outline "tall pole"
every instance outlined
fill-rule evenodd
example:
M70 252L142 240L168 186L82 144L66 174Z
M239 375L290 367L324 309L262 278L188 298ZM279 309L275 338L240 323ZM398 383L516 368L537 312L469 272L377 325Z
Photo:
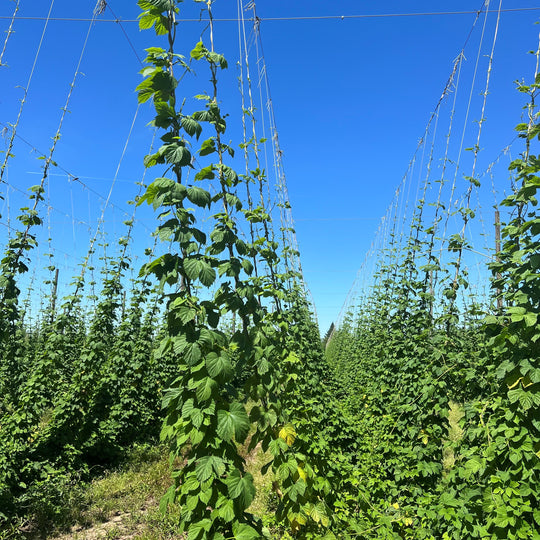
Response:
M500 217L500 213L497 207L495 210L495 243L496 259L498 263L500 259L499 254L501 250L501 240ZM503 306L502 296L502 292L500 288L497 288L497 308L500 313ZM501 280L501 274L497 272L497 280Z
M55 312L57 295L57 290L59 273L59 269L57 268L56 267L52 286L51 307L51 315L50 313L51 320L51 324L53 321L55 316Z

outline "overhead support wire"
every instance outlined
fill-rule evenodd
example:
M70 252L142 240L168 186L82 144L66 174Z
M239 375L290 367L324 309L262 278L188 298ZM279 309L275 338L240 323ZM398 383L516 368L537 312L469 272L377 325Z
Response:
M468 100L461 135L451 188L442 235L442 239L443 243L447 241L448 225L450 218L456 216L451 210L453 206L457 201L455 194L457 187L458 177L460 170L462 156L464 149L464 145L475 87L486 30L487 24L487 18L489 10L489 0L485 1L486 11L476 57ZM471 177L474 176L475 167L478 151L478 145L474 152L473 171ZM495 46L500 16L500 10L497 25L494 36L493 47ZM469 209L471 184L469 187L467 201L467 209ZM483 122L482 117L479 122L479 134L480 136ZM489 82L489 78L491 67L491 62L487 75L487 82ZM460 262L459 256L455 275L458 276L457 272ZM442 251L437 262L441 263L442 257ZM484 108L487 95L488 94L484 94ZM493 54L492 48L491 58Z
M392 13L356 14L331 15L311 16L257 17L258 22L296 21L343 20L414 17L471 15L477 13L477 11L465 10L459 11L406 12ZM500 13L514 13L540 11L540 7L518 7L502 9ZM95 22L110 23L138 23L139 19L124 19L116 17L112 19L99 19ZM78 18L56 17L48 19L51 21L68 22L89 22L93 19L87 18ZM45 17L22 16L16 16L15 20L45 20ZM231 22L238 23L239 18L214 18L213 22ZM200 18L187 18L183 19L177 19L178 22L185 23L189 22L198 23L202 22ZM11 19L11 16L0 16L0 20ZM255 18L246 18L246 22L256 22Z
M88 252L84 263L81 267L81 273L78 278L75 292L73 296L76 297L84 282L85 273L91 256L94 252L94 247L100 234L100 231L105 221L105 213L110 204L110 199L123 161L127 150L140 108L140 104L138 104L131 123L117 167L112 182L93 236L90 241ZM133 212L128 231L128 240L131 236L131 230L135 216ZM125 243L121 258L124 259L126 255L127 243ZM69 313L73 306L71 303L66 310ZM151 151L154 143L154 137L151 144ZM146 173L147 169L145 169L143 175L143 180ZM143 182L141 182L139 193L142 188Z
M141 65L143 65L143 62L125 29L122 24L122 19L117 17L115 13L110 6L109 3L104 0L100 0L101 2L100 7L101 9L100 14L104 12L107 8L112 14L114 18L115 16L115 21L121 29L131 49Z
M486 75L486 79L484 92L482 93L483 97L481 113L478 122L478 127L476 143L474 147L474 157L470 177L470 182L466 194L466 209L469 210L473 190L477 189L476 185L477 181L475 177L477 164L483 125L485 121L485 112L493 63L494 52L497 40L501 12L502 0L499 0L499 4L498 15L491 50L489 56L489 60ZM463 247L460 246L457 260L455 264L454 287L456 287L461 265ZM460 235L463 241L465 240L467 228L470 220L470 213L463 214L463 226Z
M69 182L75 182L82 186L82 188L96 196L103 202L107 201L107 196L102 194L83 181L84 178L88 179L109 180L109 178L104 178L88 177L76 174L72 171L68 170L55 160L54 167L63 172L64 172ZM46 154L36 147L25 138L21 136L17 132L16 137L25 144L40 157L44 159L46 158ZM129 210L109 201L108 206L117 210L128 216L131 214ZM25 192L14 186L8 181L4 180L5 183L21 193L25 193ZM153 233L153 230L140 221L139 221L146 230ZM5 127L3 128L9 131L10 127L0 121L0 126ZM117 178L116 182L126 182L126 180L118 180ZM55 173L49 173L48 176L55 176ZM62 213L64 213L56 208L53 209ZM38 175L43 173L34 173Z

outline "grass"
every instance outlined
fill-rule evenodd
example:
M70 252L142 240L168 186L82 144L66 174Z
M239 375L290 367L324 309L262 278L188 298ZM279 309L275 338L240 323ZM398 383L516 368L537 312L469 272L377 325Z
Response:
M139 446L134 449L126 463L118 470L109 472L80 490L82 495L72 507L64 510L72 516L70 530L57 530L56 534L44 536L37 531L33 538L55 538L59 540L93 540L102 539L106 540L127 539L154 540L167 540L179 537L175 526L178 521L179 508L171 507L167 515L163 515L159 510L159 500L170 485L170 470L167 450L162 447Z
M70 498L70 506L64 509L64 522L67 526L57 528L53 535L37 530L30 535L33 539L44 538L59 540L169 540L182 538L178 533L177 527L180 509L176 506L170 506L167 514L163 515L159 509L159 501L171 483L169 460L167 449L163 447L139 446L133 450L127 462L119 470L106 472L102 477L85 486L74 487L75 492ZM277 505L277 499L272 487L273 477L271 471L262 476L260 468L270 460L270 455L257 446L252 452L246 452L249 441L239 449L246 459L247 471L253 475L257 493L249 511L266 522L270 521L272 514L271 509Z
M449 423L447 444L443 447L443 469L446 471L450 470L455 464L456 458L454 451L455 446L463 437L464 432L460 426L460 420L463 418L464 414L463 408L457 403L450 401L448 421Z
M241 454L245 456L246 462L246 471L253 476L256 489L256 496L248 510L250 512L257 517L265 521L269 518L269 511L272 515L277 505L277 497L273 488L273 481L276 479L270 469L264 476L261 471L264 465L268 463L271 459L271 455L267 452L263 452L259 444L248 454L246 449L249 441L240 449Z

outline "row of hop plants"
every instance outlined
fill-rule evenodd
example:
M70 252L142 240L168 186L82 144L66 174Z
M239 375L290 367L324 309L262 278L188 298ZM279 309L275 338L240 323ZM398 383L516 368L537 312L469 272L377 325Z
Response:
M175 51L180 2L175 0L139 0L141 29L153 28L163 47L149 47L137 94L140 103L150 102L155 110L152 126L161 134L161 146L143 159L149 170L161 169L136 204L152 204L160 223L155 236L169 247L162 256L153 255L128 288L129 248L133 220L127 223L127 235L119 241L118 256L106 259L98 298L85 295L87 259L69 297L57 300L55 286L35 322L27 320L20 290L21 277L31 266L37 228L43 224L38 210L44 197L43 184L31 190L32 209L22 209L21 228L8 243L0 267L0 524L6 531L17 520L47 520L60 517L69 486L119 462L134 443L162 440L171 446L171 463L183 464L172 471L172 485L160 503L164 512L173 501L182 507L177 530L193 540L266 537L337 538L346 525L355 503L351 453L356 444L351 428L334 398L316 327L292 258L299 256L282 239L288 231L274 224L265 195L268 181L256 155L264 141L252 138L239 145L246 155L255 154L257 166L239 175L232 166L235 150L226 140L227 121L218 94L220 73L228 67L227 60L213 48L212 2L200 2L211 22L203 38L184 56ZM246 443L250 451L261 448L269 458L263 472L272 475L278 504L275 516L263 522L248 511L256 491L239 446ZM182 79L195 72L207 75L210 85L193 98L178 95ZM255 123L254 113L246 108L244 121ZM208 233L199 225L202 214L211 226Z
M514 190L500 205L507 209L502 246L487 266L492 276L491 300L483 307L478 299L467 301L464 293L469 281L462 259L465 243L464 230L473 213L462 210L464 225L462 233L450 237L445 247L452 256L447 266L432 255L439 222L424 224L422 218L423 199L418 203L408 240L403 247L394 236L378 270L374 286L358 299L358 307L350 311L327 344L326 355L333 369L335 389L356 429L360 448L353 463L361 484L358 520L364 523L365 538L494 539L540 538L539 488L540 462L540 426L537 413L540 405L539 324L539 277L540 219L537 208L540 162L531 150L540 130L535 104L540 87L539 75L531 85L521 84L518 89L529 97L528 122L517 125L518 134L526 143L521 159L511 162ZM469 202L474 179L462 200Z
M173 472L174 483L162 501L163 508L174 501L181 505L179 529L193 539L258 538L268 537L335 538L346 526L350 503L348 499L349 461L337 443L345 423L331 392L318 332L312 321L301 280L289 258L296 256L283 241L273 221L263 194L267 189L265 172L258 166L239 175L232 166L234 151L226 141L226 115L222 112L218 93L220 72L227 68L227 60L213 48L212 2L202 2L210 22L206 40L197 42L187 58L174 52L178 3L166 0L141 1L141 26L166 37L168 49L149 48L143 82L138 87L140 102L152 100L156 113L154 125L165 130L162 147L146 159L147 166L165 165L168 175L155 180L141 199L161 212L160 238L173 243L172 253L150 262L145 269L174 291L164 293L167 309L167 331L159 346L159 354L174 354L180 372L163 399L167 414L161 436L171 444L171 458L182 458L182 466ZM238 446L246 441L249 451L260 448L269 456L262 473L272 472L278 504L274 517L267 526L248 511L256 490ZM192 70L209 74L210 84L206 91L178 109L177 82ZM188 205L208 208L212 230L206 235L197 226L196 214ZM256 155L261 142L254 137L241 143L241 148ZM225 333L219 324L224 314L236 322L230 333ZM214 196L197 185L199 181L212 182ZM254 122L253 110L247 109L244 122ZM241 237L242 223L249 232L247 241ZM195 166L194 182L185 179Z
M161 424L160 397L175 370L172 358L155 359L152 355L159 326L160 300L146 278L136 280L129 289L123 274L130 262L124 251L116 259L108 261L108 269L103 271L101 295L94 304L85 294L80 278L74 287L77 292L59 302L52 293L46 306L34 322L27 319L17 285L18 274L6 266L10 258L5 256L3 265L2 332L0 345L0 523L6 528L15 521L42 526L62 519L65 493L79 481L89 479L92 473L113 466L134 443L157 441ZM23 260L25 265L31 265L29 249Z

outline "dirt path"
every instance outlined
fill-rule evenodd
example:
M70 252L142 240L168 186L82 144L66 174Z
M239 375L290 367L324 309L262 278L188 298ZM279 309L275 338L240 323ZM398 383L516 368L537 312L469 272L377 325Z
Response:
M139 538L145 528L141 525L137 526L133 523L131 512L118 512L107 521L102 523L96 524L88 528L78 525L73 526L70 531L59 536L54 537L54 540L100 540L104 539L109 540L127 540Z

